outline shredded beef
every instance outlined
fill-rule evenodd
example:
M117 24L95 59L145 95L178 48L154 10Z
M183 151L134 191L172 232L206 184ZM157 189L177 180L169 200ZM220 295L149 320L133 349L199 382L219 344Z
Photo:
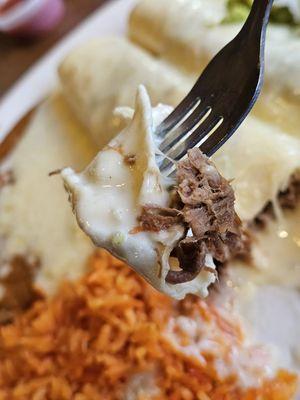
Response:
M182 224L184 220L182 215L180 211L173 208L164 208L157 206L148 205L143 207L141 216L138 218L141 228L145 231L158 232L168 229L177 224Z
M249 223L249 227L252 229L256 229L260 230L265 228L270 220L275 218L274 208L271 202L268 202L268 203L260 213L256 216L254 220Z
M300 200L300 172L296 172L290 179L287 189L283 191L278 194L278 201L280 206L284 209L295 209ZM257 229L264 229L269 221L275 218L274 206L270 201L264 208L256 217L250 225L251 228Z
M291 178L287 189L279 194L279 202L282 208L287 208L291 209L295 208L297 204L300 199L300 171L296 173L291 177Z
M144 207L139 221L144 230L158 232L178 224L184 227L186 232L190 231L192 236L183 238L178 244L174 252L179 262L180 270L170 270L166 277L166 282L173 284L183 283L193 280L203 269L208 270L205 264L206 254L211 254L215 261L223 263L234 256L246 254L249 250L248 241L242 227L241 222L234 210L235 199L233 190L228 181L221 176L212 162L198 149L193 149L188 152L188 158L178 164L177 173L177 192L179 200L174 208L168 209L150 206Z
M182 240L181 240L175 250L181 269L180 271L176 271L170 270L168 273L168 283L177 284L183 281L187 282L193 280L199 273L202 269L205 262L206 248L204 243L194 238L187 238Z
M201 263L190 259L189 264L189 269L190 275L186 276L187 268L186 263L183 262L183 258L179 259L181 271L176 273L176 282L174 280L174 275L173 270L169 272L166 278L167 283L182 283L195 278L205 267L205 254L211 254L215 261L223 263L229 259L239 254L245 254L249 251L246 242L246 237L242 229L241 222L234 210L234 203L235 199L233 190L227 180L220 175L212 162L198 149L189 150L187 160L183 161L179 163L177 173L178 191L183 207L181 211L184 216L185 222L191 230L193 235L191 239L199 249L201 243L201 252L204 256ZM191 251L187 247L183 247L182 250L187 252ZM194 271L194 275L190 274Z
M207 209L205 207L185 210L184 215L185 222L190 226L192 227L194 235L197 237L203 237L207 231L207 227L210 223L211 218L209 214L207 213Z
M233 190L227 181L220 175L211 161L201 153L200 149L194 149L189 151L187 160L179 163L177 176L178 182L178 192L184 206L184 212L194 211L201 212L206 215L206 222L205 231L214 231L225 232L229 229L236 229L236 215L234 209L234 203L235 199ZM204 223L197 218L194 218L190 223L194 234L198 229L198 225Z

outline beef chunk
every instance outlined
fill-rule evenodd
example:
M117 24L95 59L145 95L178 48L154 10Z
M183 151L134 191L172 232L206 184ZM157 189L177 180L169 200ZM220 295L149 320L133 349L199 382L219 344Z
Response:
M143 207L141 216L138 219L138 220L143 231L157 232L168 229L177 224L183 223L183 217L180 211L173 208L164 208L157 206L153 206L149 205Z
M287 208L291 209L295 208L300 198L300 171L296 173L291 177L291 178L287 189L279 194L279 202L282 208Z
M238 255L246 255L249 251L249 241L243 230L241 222L234 210L235 199L233 190L227 180L220 175L212 162L197 148L189 150L187 159L178 164L177 173L177 199L175 208L167 209L149 206L144 207L139 221L144 230L158 232L178 224L182 225L186 232L191 231L191 236L182 239L175 249L175 254L179 261L180 271L169 270L165 281L171 284L185 283L192 280L204 269L208 269L205 265L206 254L211 254L215 261L223 263Z
M176 255L178 259L181 270L177 271L170 270L167 275L166 279L167 283L176 284L187 282L193 280L199 273L202 269L205 263L206 248L204 243L194 238L187 238L182 240L181 240L176 248Z
M178 182L178 192L184 206L183 212L188 214L188 219L195 236L199 230L225 232L228 230L233 230L237 232L237 227L240 223L236 218L236 214L234 210L234 203L235 199L233 190L227 180L220 175L213 164L207 157L203 155L199 149L194 149L189 151L187 160L179 163L177 176ZM190 222L191 210L195 217ZM197 218L198 213L202 213L202 219ZM203 221L207 222L203 227Z
M193 149L188 152L188 158L180 163L177 170L178 191L182 204L182 211L185 222L191 230L193 235L191 238L185 239L178 244L180 251L181 257L178 257L182 271L180 278L181 283L194 279L205 266L205 255L209 253L217 261L222 263L239 254L246 254L249 250L246 244L246 237L242 229L241 222L234 210L234 203L235 199L233 190L227 180L220 175L212 162L198 149ZM169 283L179 283L174 281L174 271L170 271L165 279ZM189 246L185 245L181 246L187 240L189 240ZM195 250L191 251L191 243L193 244ZM187 261L189 266L187 271ZM194 256L197 252L198 257ZM188 270L189 274L185 274ZM176 275L178 277L178 271Z
M282 209L295 209L297 205L300 200L300 172L296 172L290 179L287 189L283 191L278 194L278 202ZM264 229L269 221L276 218L273 204L270 201L264 208L256 217L251 225L250 223L250 228L255 229Z

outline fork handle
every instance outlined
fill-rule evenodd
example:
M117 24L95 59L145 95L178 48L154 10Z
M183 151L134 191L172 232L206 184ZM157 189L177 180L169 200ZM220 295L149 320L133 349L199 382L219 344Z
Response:
M266 28L269 20L270 14L274 0L254 0L251 10L247 19L240 33L245 39L246 37L252 41L253 39L257 39L259 43L265 40Z

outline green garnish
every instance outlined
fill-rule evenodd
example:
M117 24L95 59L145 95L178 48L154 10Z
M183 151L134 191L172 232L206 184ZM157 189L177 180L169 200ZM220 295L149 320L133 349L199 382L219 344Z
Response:
M243 22L247 17L250 11L253 0L227 0L227 15L223 22L226 23L232 23ZM290 9L286 6L278 6L274 5L272 9L270 19L271 23L280 24L285 24L291 26L299 26L300 22L296 20L295 16L293 14Z
M126 238L124 234L120 232L117 232L117 233L113 235L112 239L112 243L115 247L119 247L120 246L125 242Z
M299 24L299 20L297 23L293 15L288 7L278 7L274 6L272 10L270 18L271 22L281 24L286 24L294 26Z
M244 21L247 17L249 13L251 6L251 0L227 0L227 15L224 20L225 23L235 23Z

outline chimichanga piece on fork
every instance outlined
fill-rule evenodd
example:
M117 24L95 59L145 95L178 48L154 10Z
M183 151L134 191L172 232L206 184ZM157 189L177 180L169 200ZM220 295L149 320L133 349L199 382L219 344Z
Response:
M223 0L200 0L196 2L191 0L141 0L133 11L129 21L129 36L132 40L158 56L183 70L195 78L217 52L236 35L241 26L241 23L223 23L228 15L227 2ZM266 52L266 68L265 85L262 95L255 108L256 115L279 124L282 128L299 135L300 115L297 111L300 104L300 38L296 31L288 25L271 24L268 30Z
M126 39L116 38L107 38L103 39L96 39L72 51L62 63L59 69L59 73L65 97L82 122L89 130L96 144L100 147L106 144L121 128L122 120L116 115L112 115L115 108L121 106L133 107L136 90L139 84L144 84L149 92L154 106L161 102L167 102L174 107L184 97L191 85L188 80L168 66L154 58L143 50L130 43Z

